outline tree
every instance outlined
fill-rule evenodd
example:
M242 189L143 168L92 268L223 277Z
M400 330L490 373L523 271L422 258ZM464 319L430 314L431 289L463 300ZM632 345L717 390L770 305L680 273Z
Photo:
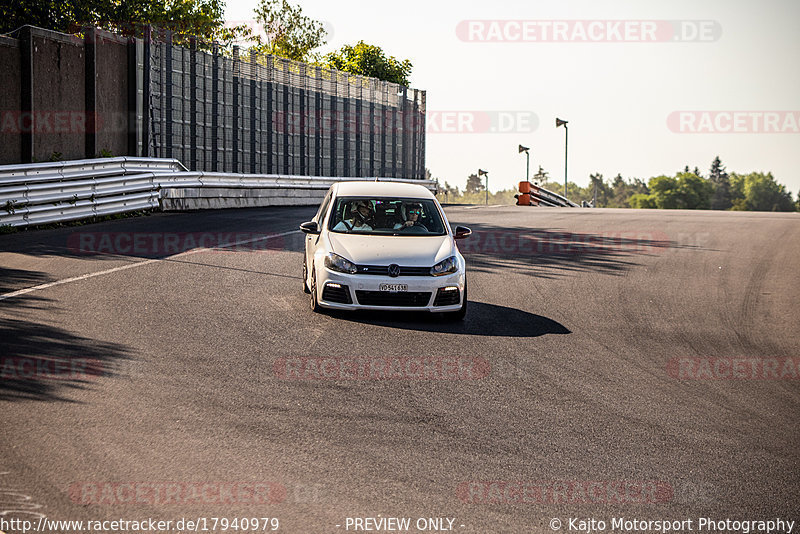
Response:
M753 172L747 175L740 175L735 173L731 174L731 187L734 210L763 211L795 211L796 207L792 200L790 193L786 190L785 186L776 182L772 173Z
M660 209L676 209L680 208L679 196L677 179L663 175L657 177L651 178L648 184L652 196L652 200L656 207Z
M719 156L716 156L712 163L710 170L709 179L713 187L713 192L711 202L711 209L718 210L725 210L732 207L729 176L721 162Z
M318 59L311 51L325 44L326 32L321 22L303 15L301 6L293 6L286 0L260 0L259 4L254 11L256 20L263 25L266 36L264 41L260 36L256 36L256 43L253 48L258 52L274 55L298 61L305 61Z
M709 209L712 192L712 184L692 171L692 173L680 173L677 178L679 204L682 209Z
M534 181L537 181L542 184L546 183L549 179L549 175L548 171L544 170L542 166L540 165L537 172L533 176Z
M677 173L676 177L659 176L651 179L648 184L651 195L651 199L657 208L662 209L709 209L712 190L710 183L692 172ZM637 202L640 206L645 201L637 197Z
M335 69L354 74L371 77L405 86L409 86L409 78L412 68L412 64L409 59L399 60L392 56L388 56L379 46L367 44L362 40L353 46L345 45L340 49L325 56L328 66Z
M472 174L468 177L465 189L465 193L475 193L484 191L485 187L483 182L480 177L476 174Z
M600 173L594 173L589 176L590 181L588 194L590 195L590 199L594 199L595 186L597 193L595 207L608 207L610 192L608 186L603 180L603 175Z
M140 0L133 2L120 2L109 0L94 0L90 1L76 0L38 0L4 3L0 9L0 33L9 32L27 24L66 33L80 32L85 26L92 26L127 35L142 35L144 25L154 25L173 32L175 42L180 44L190 35L198 36L202 44L217 41L227 44L249 33L243 25L232 28L225 27L225 4L223 0Z
M631 196L628 200L628 204L631 208L644 209L653 209L657 208L654 195L639 193Z

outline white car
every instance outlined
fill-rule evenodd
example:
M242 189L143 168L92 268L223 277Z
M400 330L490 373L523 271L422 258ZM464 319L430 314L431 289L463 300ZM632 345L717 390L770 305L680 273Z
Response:
M460 226L453 232L441 207L433 194L422 185L396 182L338 182L329 189L314 219L299 226L306 235L303 268L303 288L311 297L311 307L315 312L323 308L346 310L402 310L447 313L451 318L462 319L467 312L467 289L464 259L454 241L468 237L472 230Z

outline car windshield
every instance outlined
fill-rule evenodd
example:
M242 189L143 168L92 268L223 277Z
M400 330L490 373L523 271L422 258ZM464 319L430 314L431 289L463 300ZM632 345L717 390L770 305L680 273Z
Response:
M332 209L329 228L333 232L375 235L417 236L439 236L446 235L444 223L434 200L430 199L361 197L341 197L336 199Z

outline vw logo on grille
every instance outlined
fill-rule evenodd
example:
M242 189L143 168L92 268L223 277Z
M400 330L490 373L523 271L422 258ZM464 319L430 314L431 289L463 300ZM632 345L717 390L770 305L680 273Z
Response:
M391 264L388 268L388 272L389 276L393 277L397 277L400 273L400 269L399 265L395 264Z

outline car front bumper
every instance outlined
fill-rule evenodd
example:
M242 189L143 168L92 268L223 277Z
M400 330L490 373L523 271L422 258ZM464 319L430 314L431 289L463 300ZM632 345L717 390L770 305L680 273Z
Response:
M320 306L331 309L348 310L427 311L435 313L458 311L463 303L465 284L465 274L463 270L449 275L441 276L406 276L392 277L376 275L360 275L340 273L323 267L317 274L318 301ZM453 304L435 305L440 288L458 288L458 302ZM331 294L342 295L344 286L349 297L350 303L324 299L325 288L333 284ZM407 292L386 292L380 290L381 284L403 284L408 286ZM424 293L430 293L426 300L420 296ZM397 300L406 301L401 305L397 305ZM364 301L371 302L365 305ZM443 293L448 293L451 289ZM338 284L339 288L334 287Z

